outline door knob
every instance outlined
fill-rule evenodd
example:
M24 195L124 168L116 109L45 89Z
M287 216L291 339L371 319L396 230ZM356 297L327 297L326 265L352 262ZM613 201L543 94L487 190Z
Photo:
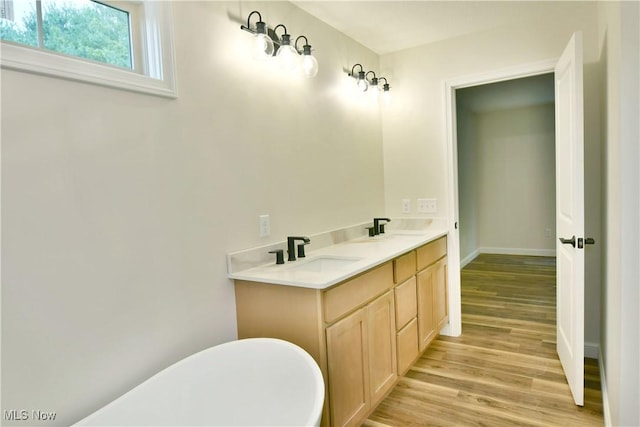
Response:
M576 243L576 239L574 234L571 239L559 238L560 242L564 244L571 244L575 249Z

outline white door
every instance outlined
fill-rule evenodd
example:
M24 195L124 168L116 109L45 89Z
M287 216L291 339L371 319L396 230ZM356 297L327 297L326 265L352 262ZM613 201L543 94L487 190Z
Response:
M584 225L584 158L583 135L583 66L582 33L578 32L573 35L555 68L556 150L556 221L558 240L556 244L557 248L557 351L576 404L582 406L584 398L584 275L585 261L584 246L585 242Z

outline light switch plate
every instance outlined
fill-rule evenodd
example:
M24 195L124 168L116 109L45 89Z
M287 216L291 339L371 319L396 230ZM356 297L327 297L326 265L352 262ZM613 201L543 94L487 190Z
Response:
M417 199L417 207L418 213L436 213L437 211L437 203L436 199Z
M270 216L265 214L266 215L260 215L259 218L259 233L260 237L266 237L270 236Z
M411 200L409 199L402 199L402 210L401 210L403 214L407 214L411 213Z

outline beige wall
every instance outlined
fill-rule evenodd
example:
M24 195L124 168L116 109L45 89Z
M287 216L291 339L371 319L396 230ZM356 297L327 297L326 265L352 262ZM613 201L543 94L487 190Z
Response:
M640 234L639 230L640 216L640 175L637 168L640 163L639 139L640 91L638 79L640 72L640 5L636 2L604 2L599 4L602 81L603 149L602 153L604 190L603 205L604 254L602 299L603 303L601 348L608 401L606 407L610 410L608 418L612 425L640 425L640 340L639 293L640 273Z
M469 117L458 117L458 129L462 129L462 135L458 134L459 180L459 199L461 254L461 260L477 251L493 253L514 253L540 255L552 255L555 251L555 112L553 104L542 105L476 113ZM465 130L472 126L474 134L469 136ZM472 122L469 124L463 123L460 119ZM475 247L468 243L475 241ZM551 234L546 235L547 228Z
M344 86L352 82L342 70L358 62L377 69L378 56L286 2L175 2L174 11L179 99L172 100L2 69L2 409L37 409L57 412L56 425L69 425L169 364L203 348L237 338L233 284L226 277L226 253L285 239L287 235L311 234L361 222L384 213L382 145L378 106L353 98ZM310 80L283 78L274 69L252 61L246 48L251 36L238 27L255 8L271 26L284 22L290 33L307 35L321 67L317 78ZM258 215L271 214L271 238L258 238Z
M405 198L432 197L438 199L438 216L448 216L447 170L444 81L492 72L558 58L575 31L582 31L584 47L585 133L585 219L587 232L599 242L601 221L600 202L600 90L597 2L565 2L555 15L537 19L524 19L514 26L506 26L381 56L381 70L386 75L390 75L394 83L393 110L383 115L385 198L387 215L400 216L400 199ZM600 338L600 284L601 246L595 244L586 255L585 313L585 341L591 350L596 348Z

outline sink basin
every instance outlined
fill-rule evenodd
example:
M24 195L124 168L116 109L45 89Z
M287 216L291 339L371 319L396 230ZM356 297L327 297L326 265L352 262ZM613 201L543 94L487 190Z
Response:
M325 256L327 257L318 257L295 265L289 268L289 270L321 273L343 269L360 260L359 258L331 257Z

